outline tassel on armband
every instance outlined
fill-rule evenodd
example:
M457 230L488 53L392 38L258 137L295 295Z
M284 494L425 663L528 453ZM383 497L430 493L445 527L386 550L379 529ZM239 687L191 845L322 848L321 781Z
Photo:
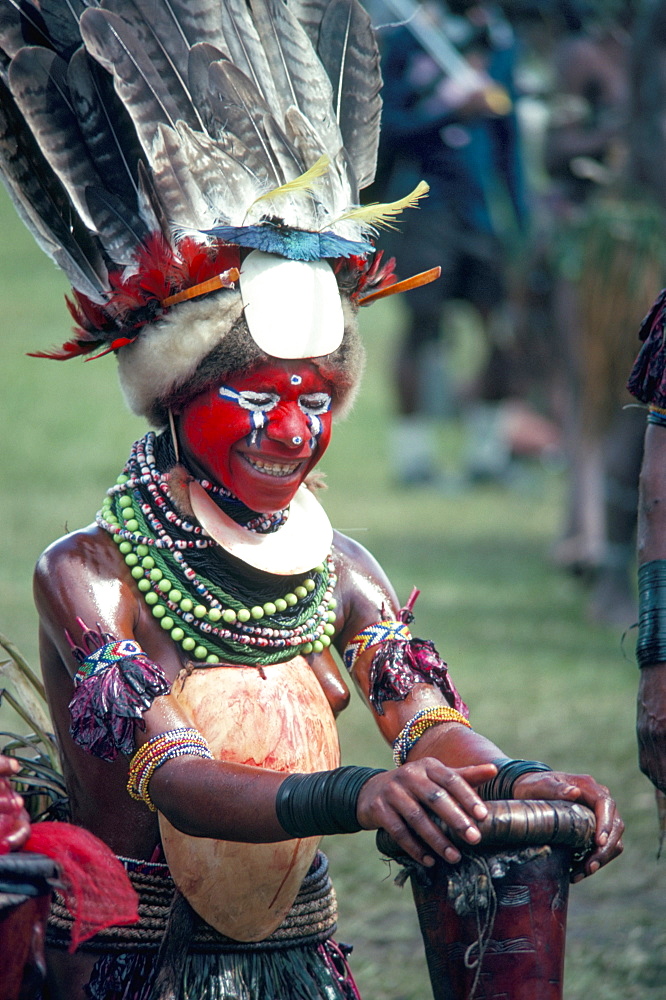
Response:
M121 754L131 755L135 750L134 733L135 725L143 726L142 717L156 698L169 692L170 684L162 668L146 655L139 644L132 640L118 640L87 630L85 634L89 653L72 644L74 657L81 663L74 677L75 690L69 706L71 716L70 735L83 750L103 760L113 761Z
M385 701L399 701L405 699L417 684L429 684L441 691L457 712L467 716L467 708L450 678L447 665L442 659L431 641L413 637L405 623L399 620L385 620L368 626L360 632L347 644L344 654L344 661L350 673L359 656L368 649L376 647L369 673L369 701L379 716L384 714L383 705Z

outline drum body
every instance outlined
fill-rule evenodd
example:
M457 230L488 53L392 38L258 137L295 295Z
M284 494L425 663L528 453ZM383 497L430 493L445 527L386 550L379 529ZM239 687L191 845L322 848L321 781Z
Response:
M466 865L467 903L456 906L457 897L451 898L452 880L444 865L438 865L431 885L427 887L412 883L434 996L438 1000L561 1000L562 993L571 850L566 847L544 848L531 858L523 856L526 852L514 851L501 854L504 872L500 877L488 878L487 871L496 867L498 855L479 852L474 863ZM488 880L493 883L489 894Z
M204 734L216 759L287 772L311 772L338 767L340 758L338 737L333 713L321 687L304 657L297 657L285 663L262 667L217 666L197 669L171 690L189 714L193 725ZM176 885L202 918L227 937L246 942L263 940L279 926L290 909L318 848L319 837L268 844L250 844L191 837L178 831L160 813L159 822L165 854Z
M567 908L573 852L584 850L594 834L595 822L592 812L579 804L532 802L488 802L490 816L481 824L482 842L475 848L457 842L464 856L456 866L439 860L431 870L407 863L425 949L434 1000L562 1000ZM382 830L377 843L382 853L404 862Z

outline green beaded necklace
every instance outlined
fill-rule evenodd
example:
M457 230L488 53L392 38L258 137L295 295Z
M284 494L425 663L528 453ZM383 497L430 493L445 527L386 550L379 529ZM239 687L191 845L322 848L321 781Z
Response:
M253 603L242 598L254 595L235 593L213 581L206 569L207 551L216 545L198 526L183 519L175 508L168 490L168 476L158 471L154 455L155 435L149 434L135 445L129 460L116 485L109 490L96 522L112 536L153 616L193 660L203 663L267 664L285 661L296 655L322 651L329 645L334 634L335 604L333 593L337 580L331 556L282 596ZM189 550L198 560L196 570L186 561L184 553Z

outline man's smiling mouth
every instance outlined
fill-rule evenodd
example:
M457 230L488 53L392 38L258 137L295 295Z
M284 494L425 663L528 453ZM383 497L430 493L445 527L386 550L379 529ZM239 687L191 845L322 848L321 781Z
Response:
M264 460L244 454L244 458L249 464L258 471L264 474L276 477L288 477L292 475L302 466L302 462L286 463Z

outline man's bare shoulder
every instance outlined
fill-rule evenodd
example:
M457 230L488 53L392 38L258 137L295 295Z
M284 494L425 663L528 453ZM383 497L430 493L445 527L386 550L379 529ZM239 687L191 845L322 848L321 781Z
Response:
M94 524L84 528L71 532L52 543L40 556L36 565L33 580L33 592L38 611L42 614L55 606L62 606L66 595L91 596L101 591L124 574L126 568L117 547L108 534Z
M351 569L356 568L367 571L373 570L383 575L380 565L371 553L359 542L335 530L333 541L333 551L338 561L343 563Z
M333 549L338 575L338 595L342 601L345 624L339 639L344 645L350 637L368 624L386 615L395 614L399 605L395 592L386 574L379 563L362 544L335 531Z
M83 563L90 570L98 569L101 573L104 568L114 566L116 573L120 554L106 532L94 524L72 531L51 543L40 556L35 567L35 577L47 581L56 573L80 572Z

